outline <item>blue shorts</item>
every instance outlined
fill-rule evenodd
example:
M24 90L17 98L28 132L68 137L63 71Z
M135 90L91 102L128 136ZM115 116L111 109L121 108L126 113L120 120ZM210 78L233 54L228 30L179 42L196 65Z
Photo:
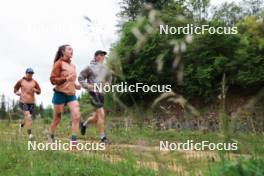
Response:
M56 91L54 91L53 100L52 98L52 103L56 105L62 104L66 104L70 102L78 100L76 99L78 98L74 95L68 95L64 93Z

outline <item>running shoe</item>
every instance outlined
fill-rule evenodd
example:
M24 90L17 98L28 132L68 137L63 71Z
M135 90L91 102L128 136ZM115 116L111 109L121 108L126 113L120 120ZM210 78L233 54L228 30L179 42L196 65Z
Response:
M48 143L56 143L56 141L55 137L52 138L49 134L48 137Z
M80 129L81 135L85 135L86 131L86 124L85 126L83 122L81 122L80 125Z
M100 143L111 144L112 142L108 139L105 137L104 137L100 139Z

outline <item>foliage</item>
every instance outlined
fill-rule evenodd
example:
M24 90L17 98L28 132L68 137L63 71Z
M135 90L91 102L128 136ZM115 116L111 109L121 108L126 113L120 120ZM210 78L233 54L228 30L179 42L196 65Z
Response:
M134 21L129 21L122 26L120 39L110 51L115 53L114 57L110 58L110 63L120 63L119 76L118 82L123 81L133 84L136 82L142 82L148 84L171 84L174 91L178 91L190 98L200 98L207 102L215 99L220 92L220 84L222 76L225 72L227 80L227 86L230 88L234 87L250 89L251 86L257 88L264 85L264 32L263 17L255 16L244 16L249 14L244 6L240 6L233 3L229 6L225 4L219 9L214 12L213 19L205 18L199 20L195 19L195 14L189 15L191 5L195 5L195 7L207 8L208 2L204 0L204 5L197 5L195 1L186 4L177 2L162 7L158 13L158 17L166 24L170 26L183 26L186 24L195 22L199 25L208 24L215 27L227 27L234 26L238 28L238 35L224 35L214 34L194 35L192 43L187 48L187 52L182 55L184 66L184 77L183 84L177 83L177 68L172 67L175 55L171 41L176 41L180 44L183 40L184 36L180 35L160 35L157 25L150 34L147 30L151 23L150 16L146 15ZM120 96L123 101L128 104L146 102L151 102L158 94L143 93L133 94L134 101L131 98L132 96L128 94L121 94ZM159 73L157 61L162 58L162 69ZM185 16L184 20L176 20L179 15ZM135 35L135 29L139 30L142 36ZM139 41L143 41L143 44L138 46ZM198 11L203 12L207 11L199 9ZM253 8L253 5L247 8Z

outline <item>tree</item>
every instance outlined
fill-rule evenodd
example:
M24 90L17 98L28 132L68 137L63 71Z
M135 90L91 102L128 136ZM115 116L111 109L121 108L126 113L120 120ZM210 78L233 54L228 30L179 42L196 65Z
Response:
M173 2L173 0L124 0L120 3L121 7L121 11L119 14L119 16L123 17L128 18L129 21L135 21L137 16L141 14L144 10L144 4L151 4L155 10L156 9L161 10L163 7L168 5L168 4Z
M44 116L45 109L42 102L41 103L39 106L39 109L41 117L43 118Z
M142 0L124 0L120 3L121 7L121 12L118 14L122 17L124 17L128 18L128 20L134 21L139 14L141 10L143 2L145 1Z
M238 73L235 76L235 83L240 85L246 87L252 86L257 87L264 85L264 32L263 34L264 28L264 22L262 21L258 20L256 16L250 16L246 17L238 23L239 35L241 39L240 42L241 47L237 51L237 58L240 62Z
M242 3L244 7L245 13L245 15L252 16L260 16L264 9L264 0L243 0Z
M264 33L263 35L264 27L263 22L258 21L256 17L252 16L250 17L246 17L237 23L239 34L237 35L208 35L210 34L196 36L189 48L184 60L185 64L185 73L184 86L185 94L192 98L192 97L199 96L205 99L213 99L219 92L218 88L220 87L221 76L225 73L226 75L226 82L229 87L234 87L252 90L257 89L264 85ZM222 26L224 25L216 21L210 25Z
M125 81L129 84L134 84L137 82L142 82L148 84L168 84L172 85L172 89L183 94L191 99L196 98L207 102L215 99L220 92L220 84L224 74L226 86L231 88L235 87L248 89L249 91L254 90L250 87L256 88L264 85L264 27L263 22L255 16L245 17L241 6L231 3L230 7L228 3L222 5L215 13L213 19L203 19L203 8L208 6L209 1L190 1L197 10L200 19L195 21L198 24L208 24L213 27L221 27L234 26L238 27L239 34L235 35L222 35L216 34L194 35L192 44L187 47L187 52L183 56L181 60L184 64L184 75L183 84L178 84L177 80L175 76L178 68L172 68L173 63L175 56L171 42L181 43L183 35L160 35L155 26L151 33L147 31L152 25L147 16L139 20L126 22L123 26L120 39L111 51L116 53L113 57L108 60L115 64L120 63L121 66L119 70L122 74L122 78L117 81ZM187 9L191 7L180 3L175 3L168 6L163 6L156 17L160 19L169 26L181 26L194 22L191 15L186 16ZM129 104L140 103L147 103L156 98L157 94L138 92L140 93L133 93L133 96L127 93L121 94L120 97L122 101ZM162 67L161 72L157 72L157 61L160 57L162 61ZM184 22L179 22L175 17L179 15L185 16ZM137 46L140 39L144 39L138 50ZM135 29L138 34L135 35Z
M218 87L219 89L222 76L225 72L226 73L228 81L232 78L228 77L235 74L237 68L235 62L237 61L235 57L236 55L235 51L239 48L239 37L235 35L225 35L213 34L209 34L199 35L194 37L193 43L188 47L187 52L184 56L184 84L183 89L186 96L190 98L198 97L202 98L207 101L209 101L216 97L219 92ZM210 22L209 25L216 27L225 25L223 23L215 20Z
M6 119L7 114L6 110L6 106L5 95L3 94L2 93L1 100L0 114L0 118L4 119L5 117Z
M232 2L231 3L225 2L218 8L219 7L214 7L214 10L213 19L221 20L222 21L228 26L234 26L241 18L242 20L243 14L243 9L239 6Z
M190 11L193 11L194 18L198 20L196 21L201 21L206 18L208 14L207 13L208 8L209 6L210 0L191 0L187 1L188 6L190 9Z
M112 51L117 53L113 57L108 60L112 62L110 65L116 65L114 63L120 63L122 72L122 78L118 79L117 83L121 82L126 82L130 85L133 85L139 82L150 85L156 84L158 85L173 84L173 88L176 88L176 81L175 83L177 69L172 67L175 57L173 51L174 45L172 45L170 41L182 41L184 35L160 35L158 27L153 25L150 21L148 17L143 17L142 20L130 21L124 24L122 28L122 34L120 40L112 50ZM170 26L183 26L192 20L188 19L182 21L177 19L178 14L179 15L183 16L186 10L178 3L173 3L166 7L164 7L156 17L157 21L161 20ZM143 100L147 103L160 95L156 93L135 92L133 95L129 93L124 93L120 95L121 100L130 105ZM140 31L142 34L146 39L144 42L144 47L139 47L138 43L140 40L134 32L135 29ZM164 70L158 71L157 60L162 60ZM147 28L153 28L152 32L147 31ZM139 48L141 52L137 52Z

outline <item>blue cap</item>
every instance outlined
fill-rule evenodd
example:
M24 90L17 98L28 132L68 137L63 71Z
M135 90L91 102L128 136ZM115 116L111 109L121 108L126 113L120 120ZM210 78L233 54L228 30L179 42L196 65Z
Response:
M27 68L26 71L26 73L30 73L34 74L34 72L32 68Z

